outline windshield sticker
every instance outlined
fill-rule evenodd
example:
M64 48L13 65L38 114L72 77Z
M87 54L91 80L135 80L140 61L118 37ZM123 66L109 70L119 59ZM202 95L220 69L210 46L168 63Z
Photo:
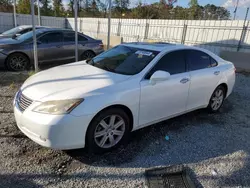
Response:
M152 52L144 51L136 51L135 54L138 54L138 57L142 57L143 55L147 56L151 56L153 53Z

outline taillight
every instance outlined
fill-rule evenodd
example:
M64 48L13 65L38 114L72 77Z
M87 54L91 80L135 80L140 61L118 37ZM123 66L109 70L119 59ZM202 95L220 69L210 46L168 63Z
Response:
M100 47L103 48L104 48L104 45L103 44L99 44Z

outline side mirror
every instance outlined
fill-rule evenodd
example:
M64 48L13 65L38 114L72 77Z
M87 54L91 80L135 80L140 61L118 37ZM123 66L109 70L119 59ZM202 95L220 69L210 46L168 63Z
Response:
M170 73L165 71L158 71L154 72L152 76L150 78L150 83L153 85L157 84L155 83L159 81L164 81L170 78Z
M15 34L15 37L22 36L20 35L22 34L19 33Z

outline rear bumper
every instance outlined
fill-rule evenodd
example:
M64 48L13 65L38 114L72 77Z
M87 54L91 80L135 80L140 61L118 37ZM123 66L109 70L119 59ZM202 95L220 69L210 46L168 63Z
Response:
M5 66L5 61L7 57L8 56L0 52L0 68L4 68Z

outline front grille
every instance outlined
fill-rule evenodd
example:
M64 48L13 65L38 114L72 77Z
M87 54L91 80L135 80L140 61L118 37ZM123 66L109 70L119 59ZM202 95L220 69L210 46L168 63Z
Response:
M27 109L32 103L33 101L24 95L20 92L17 97L17 103L21 111L23 111Z

